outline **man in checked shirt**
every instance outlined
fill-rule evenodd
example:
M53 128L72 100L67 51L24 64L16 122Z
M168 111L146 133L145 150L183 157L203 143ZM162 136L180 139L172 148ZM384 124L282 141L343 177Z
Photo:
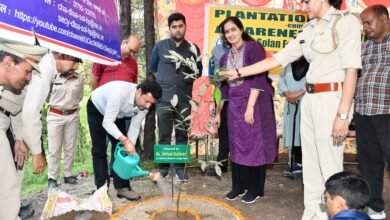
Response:
M382 5L374 5L365 9L360 15L363 25L363 30L369 39L362 45L362 74L358 81L355 100L355 125L357 138L358 156L359 164L362 176L367 180L370 186L371 190L370 202L368 203L367 214L373 219L386 219L386 215L384 211L384 201L382 197L385 162L390 166L390 62L390 26L389 13L386 7Z

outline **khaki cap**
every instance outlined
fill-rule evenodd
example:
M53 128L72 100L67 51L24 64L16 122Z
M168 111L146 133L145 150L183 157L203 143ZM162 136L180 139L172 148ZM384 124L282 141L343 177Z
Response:
M39 46L31 45L19 42L4 39L0 38L0 51L4 51L10 54L20 57L33 66L33 68L39 71L39 61L44 55L48 53L48 49Z

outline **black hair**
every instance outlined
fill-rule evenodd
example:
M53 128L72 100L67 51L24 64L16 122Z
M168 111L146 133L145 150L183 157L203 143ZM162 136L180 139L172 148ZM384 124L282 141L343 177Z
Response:
M378 5L373 5L368 7L366 10L369 9L370 11L370 9L374 12L377 17L384 15L388 18L389 17L389 13L387 9L384 5L376 4Z
M173 21L177 21L182 20L184 24L186 24L186 20L185 16L181 13L172 13L168 18L168 26L170 27Z
M243 24L239 18L231 16L232 17L228 17L223 21L221 23L218 27L222 35L221 37L223 41L227 43L230 47L232 46L227 40L225 34L224 25L230 21L234 23L239 29L243 31L242 35L242 39L245 41L255 41L251 36L244 31L244 27Z
M332 198L335 196L339 196L343 198L346 202L349 209L361 210L368 204L370 196L370 189L367 181L362 177L358 174L346 171L342 171L333 175L326 181L325 186L326 190Z
M23 58L17 56L4 51L0 51L0 60L3 61L3 60L6 56L10 56L15 64L16 65L25 61Z
M341 9L342 1L343 0L329 0L329 4L335 8L340 10Z
M137 86L137 89L141 89L143 95L144 94L151 93L154 99L158 100L162 95L162 89L160 85L156 81L148 80L144 80L142 83Z

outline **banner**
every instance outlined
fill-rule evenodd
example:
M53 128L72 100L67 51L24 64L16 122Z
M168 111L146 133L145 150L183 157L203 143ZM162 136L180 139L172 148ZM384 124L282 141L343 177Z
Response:
M115 1L97 0L66 0L62 1L48 0L32 0L28 1L16 0L2 0L0 3L0 27L1 37L24 42L31 44L35 43L35 35L41 46L46 47L52 50L95 62L114 65L120 61L120 32L118 18Z
M205 20L208 21L205 26L204 34L204 52L208 57L211 56L212 48L221 41L218 26L225 18L232 16L239 17L244 26L244 31L250 35L265 48L268 57L284 48L288 43L291 40L295 38L303 26L308 20L306 13L301 11L297 11L276 9L271 9L255 7L238 7L219 5L206 5L206 9ZM275 69L273 73L279 73L281 69Z
M186 39L191 41L198 45L203 53L204 37L204 25L208 20L204 20L206 11L205 10L205 4L214 4L238 7L258 7L273 9L301 10L303 6L302 0L227 0L156 0L156 16L157 39L160 40L169 37L169 29L167 23L168 16L174 12L181 12L186 16L187 26ZM353 12L360 12L368 6L375 4L382 4L389 8L390 4L390 0L343 0L342 9L347 9Z

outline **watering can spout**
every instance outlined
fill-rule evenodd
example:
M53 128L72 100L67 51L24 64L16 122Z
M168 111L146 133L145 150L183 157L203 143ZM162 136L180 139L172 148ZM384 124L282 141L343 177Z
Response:
M149 172L143 170L137 165L134 170L133 168L130 174L130 178L145 176L149 175Z

